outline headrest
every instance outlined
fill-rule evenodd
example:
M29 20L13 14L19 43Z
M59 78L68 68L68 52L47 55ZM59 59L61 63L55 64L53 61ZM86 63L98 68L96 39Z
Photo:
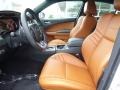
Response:
M85 3L84 10L84 14L89 15L96 15L97 12L95 2L94 0L89 0Z
M116 10L120 10L120 0L114 0L114 7Z

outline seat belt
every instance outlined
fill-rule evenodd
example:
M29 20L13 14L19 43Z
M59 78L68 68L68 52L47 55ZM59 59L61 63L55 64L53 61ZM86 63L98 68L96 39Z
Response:
M113 78L117 68L120 62L120 29L119 29L115 42L113 48L112 53L110 57L110 59L108 63L108 65L105 69L101 78L99 81L98 85L97 90L108 90Z
M76 25L79 18L79 17L83 15L84 8L85 4L85 3L84 1L82 6L81 6L79 11L80 11L78 14L76 20L75 18L74 27Z

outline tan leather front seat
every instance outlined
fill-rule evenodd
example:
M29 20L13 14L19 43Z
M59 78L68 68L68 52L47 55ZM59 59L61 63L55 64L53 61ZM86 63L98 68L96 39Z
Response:
M106 14L99 19L97 26L94 32L85 39L82 46L82 54L84 58L85 62L84 62L81 60L70 54L64 53L58 53L50 57L45 64L41 73L39 80L40 85L43 89L48 90L96 90L98 82L109 60L112 50L120 25L120 15L114 14L109 14ZM116 0L114 1L115 5L115 9L120 10L120 2L119 4L115 4L120 0Z
M78 21L75 27L71 30L70 34L70 38L85 38L86 37L95 29L97 21L95 17L93 16L96 15L96 6L94 2L88 1L90 2L86 2L84 9L84 12L85 16L81 16L78 20ZM48 46L65 45L66 43L66 42L62 40L58 39L56 39L51 41L48 43Z

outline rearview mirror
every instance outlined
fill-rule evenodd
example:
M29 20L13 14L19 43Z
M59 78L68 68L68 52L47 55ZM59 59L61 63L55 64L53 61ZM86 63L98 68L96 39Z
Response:
M46 18L45 17L45 14L42 12L39 13L39 18L42 19Z

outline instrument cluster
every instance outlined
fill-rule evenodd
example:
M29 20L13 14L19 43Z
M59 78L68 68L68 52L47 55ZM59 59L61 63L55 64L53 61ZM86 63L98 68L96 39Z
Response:
M9 11L0 11L0 35L2 31L3 32L15 32L17 29L18 31L20 19L20 13L19 12Z

